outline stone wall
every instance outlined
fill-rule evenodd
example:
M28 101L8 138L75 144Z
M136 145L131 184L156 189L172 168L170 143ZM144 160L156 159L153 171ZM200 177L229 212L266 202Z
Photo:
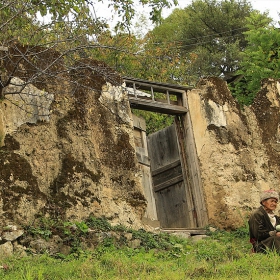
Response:
M259 207L259 193L263 190L272 188L280 192L280 149L279 134L280 116L279 112L280 96L280 86L279 81L269 80L264 81L262 88L252 105L241 109L233 98L225 82L216 78L210 78L201 81L197 88L188 93L188 100L194 133L197 153L199 160L206 204L210 224L223 228L234 228L244 225L247 221L248 216L254 208Z
M35 219L41 216L81 221L91 215L98 217L106 217L113 224L121 224L138 229L143 226L141 221L147 205L141 184L141 175L137 161L133 136L133 123L126 91L116 73L107 76L102 63L91 61L92 65L99 66L103 69L101 74L85 67L85 62L76 65L73 71L69 73L69 79L49 86L50 93L31 85L22 87L23 81L14 77L10 86L4 89L7 98L0 101L0 213L2 217L0 226L11 224L32 224ZM261 190L272 188L280 192L280 176L279 172L280 152L280 128L279 99L280 85L278 81L270 80L264 81L262 89L251 106L240 108L231 95L225 82L216 78L208 78L200 82L197 88L187 93L188 102L195 140L196 149L200 165L205 200L210 224L222 228L237 228L245 223L250 212L259 205L259 194ZM79 81L79 87L69 81ZM21 94L10 94L17 92Z
M5 89L5 93L16 92L16 86L20 87L20 95L6 95L8 99L0 100L0 210L1 218L0 227L9 224L32 224L35 219L43 215L52 218L69 219L73 221L80 221L91 215L98 217L106 217L113 224L121 224L135 228L141 227L141 219L146 207L146 201L143 194L134 146L132 119L128 99L120 82L114 85L106 80L105 76L91 77L92 73L89 68L88 73L71 73L72 79L82 77L81 85L88 85L94 81L93 85L69 91L73 84L63 85L51 94L31 86L27 92L23 93L20 78ZM27 111L26 104L32 104ZM43 102L38 105L39 99ZM76 71L80 71L77 65ZM82 71L86 71L84 66Z

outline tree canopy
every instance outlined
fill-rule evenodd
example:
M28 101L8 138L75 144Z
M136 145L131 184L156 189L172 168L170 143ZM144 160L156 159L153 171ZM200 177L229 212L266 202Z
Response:
M235 97L243 104L249 104L256 93L260 88L261 80L268 77L278 78L279 68L278 60L279 37L279 29L272 26L272 19L265 13L254 10L249 1L225 0L220 1L212 0L195 0L184 9L177 9L167 18L146 35L144 47L145 57L140 58L146 68L141 74L145 73L146 78L152 78L159 81L189 85L194 85L201 77L218 76L228 82Z
M175 11L159 26L150 32L149 36L153 39L154 43L158 43L171 54L176 46L177 52L177 57L180 57L180 61L179 65L183 66L185 70L180 72L182 76L178 80L189 83L194 83L203 76L218 76L229 80L239 68L239 64L241 60L242 54L247 45L247 43L244 32L248 30L247 24L247 19L254 10L249 2L245 0L240 1L232 0L216 1L218 0L195 0L184 9L179 11ZM173 48L168 48L168 42L174 42ZM267 18L266 14L259 14L260 18Z
M280 33L279 29L271 25L269 19L262 18L260 14L256 13L252 13L248 19L247 30L244 34L247 42L247 46L242 54L242 59L240 63L240 67L237 73L242 78L232 86L231 90L241 104L250 104L261 87L261 81L266 78L280 79Z
M229 82L236 76L243 77L230 86L234 95L241 103L250 103L260 86L261 79L268 77L279 78L279 30L271 25L271 20L267 15L254 10L249 2L245 0L195 0L184 9L175 9L166 19L162 20L161 12L164 7L169 7L173 4L177 4L177 0L107 0L108 5L115 10L119 18L117 33L111 33L107 22L99 15L95 13L95 6L104 0L7 0L0 3L0 40L1 76L0 82L1 98L5 98L2 89L11 83L11 78L17 75L25 78L25 83L42 84L48 77L52 77L73 71L77 61L86 61L92 59L103 61L120 73L120 75L171 83L177 83L185 85L194 85L201 78L207 76L219 76ZM154 22L158 22L156 26L144 36L137 36L129 27L137 13L137 5L143 5L150 8L149 18ZM141 16L137 24L141 27L147 25L146 19ZM171 122L165 116L157 118L164 124ZM41 62L45 50L49 50L49 57ZM28 70L30 75L26 75L22 69L23 65ZM12 55L16 56L18 60L11 60ZM91 64L91 70L96 71ZM7 60L10 64L7 68Z
M85 16L92 16L99 20L102 16L94 13L96 4L106 2L103 0L7 0L0 3L0 10L5 14L12 10L16 15L19 13L26 13L34 17L39 15L42 16L50 15L52 20L63 20L70 16L75 19L78 18L81 13ZM120 19L120 23L127 25L130 25L136 13L138 5L149 7L150 9L149 19L153 22L158 22L161 20L162 8L169 8L173 5L177 5L178 4L177 0L140 0L136 1L128 0L107 0L106 3L115 10Z
M83 58L96 56L102 58L102 52L107 49L111 52L110 56L115 62L118 56L120 60L124 57L115 47L111 45L110 35L106 36L108 33L108 24L102 20L101 15L94 15L94 9L97 4L103 0L42 0L8 0L0 2L0 15L1 19L0 28L0 39L1 45L5 47L22 45L31 47L24 49L28 52L32 49L33 62L29 61L35 67L36 49L41 53L42 48L58 51L64 59L65 66L70 68L73 61ZM150 13L150 19L155 22L160 21L162 8L170 6L177 3L177 0L139 0L139 2L123 0L108 0L108 5L114 8L120 17L120 24L126 25L130 25L133 17L135 16L136 4L147 6L151 8ZM22 56L21 60L26 61L31 58L30 53L28 58L26 57L27 53L22 53L19 47L16 54ZM1 86L4 87L10 80L9 74L4 82L2 77ZM121 41L123 36L120 34L114 38L113 43ZM8 59L10 54L4 53L2 58ZM104 41L105 37L109 41ZM48 16L45 22L45 16ZM99 52L95 51L99 48ZM15 68L13 72L17 72Z

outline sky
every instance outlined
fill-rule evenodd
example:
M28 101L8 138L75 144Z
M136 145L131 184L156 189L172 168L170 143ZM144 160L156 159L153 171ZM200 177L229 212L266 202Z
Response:
M273 18L275 22L280 20L280 18L278 15L279 12L280 14L280 0L252 0L250 1L254 9L256 9L262 12L268 11L269 12L269 16Z
M280 20L278 13L280 13L280 0L251 0L247 2L251 3L253 8L258 10L261 12L268 12L270 17L276 22ZM112 16L114 13L112 10L107 8L108 4L108 0L104 0L104 4L102 5L95 6L95 11L98 16L102 15L107 19L112 22L112 26L117 20L116 17L112 18ZM192 0L178 0L179 5L175 7L175 6L171 9L165 9L163 12L163 16L164 18L171 14L172 10L176 8L183 8L190 4L191 4ZM140 13L144 13L146 11L141 7L140 6L138 10L140 15ZM145 26L143 31L148 29L152 29L152 25L150 26Z

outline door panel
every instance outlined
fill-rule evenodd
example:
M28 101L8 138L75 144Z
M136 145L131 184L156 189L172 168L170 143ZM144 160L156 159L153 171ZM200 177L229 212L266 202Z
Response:
M148 224L154 227L159 227L159 223L158 221L156 207L152 185L152 181L150 169L150 161L148 155L147 145L146 132L146 125L145 120L134 115L133 114L134 136L134 140L136 148L136 153L141 173L142 184L145 197L147 201L147 206L144 215L143 219L144 223Z
M158 216L160 223L163 228L185 228L193 226L190 213L192 210L192 206L187 204L189 200L186 196L186 181L183 174L179 148L178 143L175 124L148 136L148 151L150 159L153 185Z

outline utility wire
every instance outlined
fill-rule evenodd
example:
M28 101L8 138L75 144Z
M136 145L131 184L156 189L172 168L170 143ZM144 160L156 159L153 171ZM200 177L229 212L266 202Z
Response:
M182 49L193 46L199 46L211 43L214 40L207 40L209 41L195 42L197 43L187 44L183 44L183 41L181 41L165 42L164 44L173 43L178 44L172 47L168 47L164 46L163 43L158 45L158 49L164 50L181 49ZM135 56L141 56L157 58L162 58L162 56L153 56L155 55L148 56L143 52L146 50L136 52L132 52L127 50L124 48L120 48L112 46L111 47L107 47L107 49L114 49L115 51L124 53L129 54ZM222 37L220 39L238 38L238 37L242 35L243 34L236 34L234 35ZM203 38L210 37L208 36L204 36L197 38L197 40ZM104 48L104 44L102 47L100 44L100 48ZM95 46L98 47L98 46L99 45Z
M195 40L211 37L215 36L218 37L225 38L218 35L213 33L213 34L197 37L187 38L186 40L192 41L190 40ZM240 27L242 28L233 29L226 31L218 33L221 34L225 34L231 32L243 30L245 31L248 29L245 27ZM181 40L177 40L179 41L168 41L165 43L176 42L185 42ZM151 43L154 44L161 44L163 43L154 42L156 43ZM242 35L240 34L235 34L238 35ZM236 36L234 35L233 35L231 36Z

